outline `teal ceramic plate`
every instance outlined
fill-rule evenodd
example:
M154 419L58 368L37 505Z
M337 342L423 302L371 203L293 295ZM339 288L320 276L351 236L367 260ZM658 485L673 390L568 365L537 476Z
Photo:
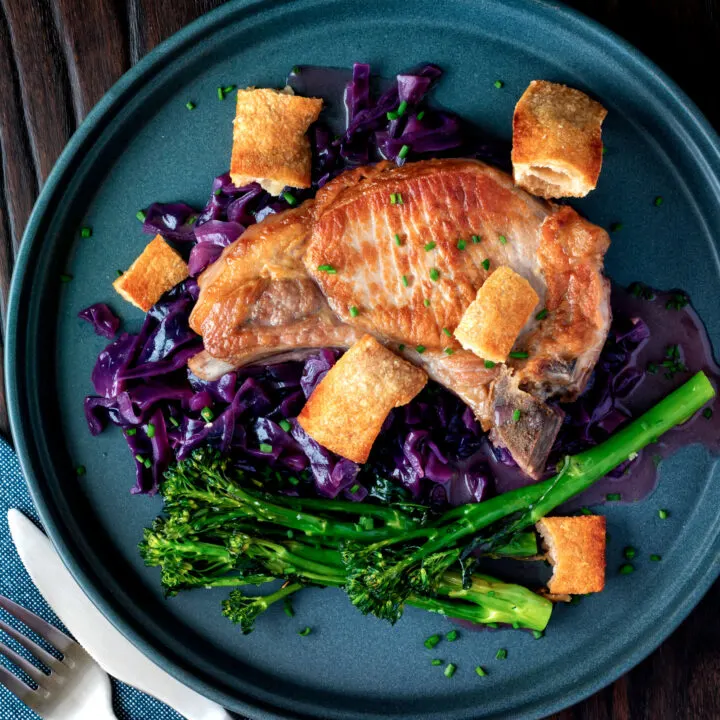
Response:
M717 347L720 342L720 276L717 240L710 234L720 226L720 157L717 137L685 95L639 53L610 33L560 6L542 2L325 0L230 2L179 33L125 75L91 113L62 156L43 191L26 232L12 290L7 350L7 378L15 442L41 517L69 567L98 606L134 643L177 677L233 709L255 717L392 718L444 719L541 716L582 699L630 668L660 643L683 619L717 575L720 564L720 474L716 462L699 446L687 448L663 464L658 490L643 503L609 508L608 589L576 606L558 608L545 638L509 631L464 634L461 641L434 653L459 666L451 681L430 664L422 639L446 627L443 619L411 610L394 628L355 612L340 592L311 590L300 595L294 621L274 608L246 638L219 615L220 591L199 591L165 601L155 571L144 568L135 550L143 529L161 508L158 498L131 497L132 461L118 432L107 431L94 440L86 429L82 407L95 357L104 344L75 315L94 301L108 301L121 311L126 327L138 326L141 316L119 300L110 286L118 268L126 268L147 241L134 214L153 200L203 203L213 177L228 169L233 101L218 102L216 86L279 86L294 63L348 67L355 61L370 61L375 71L387 77L423 61L436 62L447 71L435 99L498 136L510 139L513 104L532 78L561 81L594 93L609 110L603 136L609 150L598 189L576 206L599 225L623 220L607 258L607 272L621 284L638 279L659 287L688 289ZM663 563L641 563L633 577L616 575L623 545L632 543L662 555ZM657 507L673 508L665 523L657 519ZM92 225L93 238L80 239L78 227ZM472 668L485 665L490 675L478 679ZM87 467L87 475L77 478L73 469L79 462ZM296 634L306 624L316 629L308 638ZM505 662L493 659L501 646L509 652ZM666 198L661 209L652 204L656 194ZM72 283L60 284L61 273L73 274ZM198 104L192 113L184 108L189 98Z

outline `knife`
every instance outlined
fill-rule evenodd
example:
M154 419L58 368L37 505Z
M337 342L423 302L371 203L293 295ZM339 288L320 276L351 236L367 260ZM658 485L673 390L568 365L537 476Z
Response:
M18 510L9 509L8 522L11 534L19 555L28 573L42 595L74 637L108 674L166 703L190 720L234 720L221 706L182 684L146 657L107 620L90 600L66 568L48 537Z

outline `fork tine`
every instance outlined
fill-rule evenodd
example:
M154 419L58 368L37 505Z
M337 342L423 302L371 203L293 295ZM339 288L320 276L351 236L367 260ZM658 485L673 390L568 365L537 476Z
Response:
M24 623L57 649L62 652L72 646L76 645L75 641L63 632L25 608L21 606L4 596L0 595L0 606L16 618Z
M42 685L43 681L47 680L47 675L35 666L4 643L0 642L0 653L10 660L11 662L26 673L37 685Z
M53 656L36 643L1 620L0 621L0 629L19 643L37 659L51 669L57 666L60 661Z
M11 673L4 667L0 665L0 686L3 686L26 704L30 705L35 694L35 691Z

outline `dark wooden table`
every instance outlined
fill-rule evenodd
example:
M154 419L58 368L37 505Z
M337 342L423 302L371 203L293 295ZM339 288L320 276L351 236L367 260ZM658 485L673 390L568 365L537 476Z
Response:
M0 153L2 157L0 207L0 311L4 323L7 295L14 258L32 206L53 164L75 129L104 92L127 70L157 44L200 15L221 4L221 0L0 0ZM617 718L657 720L684 718L691 720L720 719L720 585L718 581L681 627L644 662L612 685L582 703L555 716L556 720ZM716 75L720 69L720 0L576 0L570 4L597 19L636 45L677 81L706 114L715 127L720 129L720 94ZM0 387L0 431L7 432L8 424L3 391Z

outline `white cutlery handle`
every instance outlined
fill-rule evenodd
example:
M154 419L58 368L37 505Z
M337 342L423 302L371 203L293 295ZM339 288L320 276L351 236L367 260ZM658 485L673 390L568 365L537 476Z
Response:
M139 687L138 689L150 694L168 705L189 720L235 720L221 706L168 676L161 686L153 685L153 687Z

